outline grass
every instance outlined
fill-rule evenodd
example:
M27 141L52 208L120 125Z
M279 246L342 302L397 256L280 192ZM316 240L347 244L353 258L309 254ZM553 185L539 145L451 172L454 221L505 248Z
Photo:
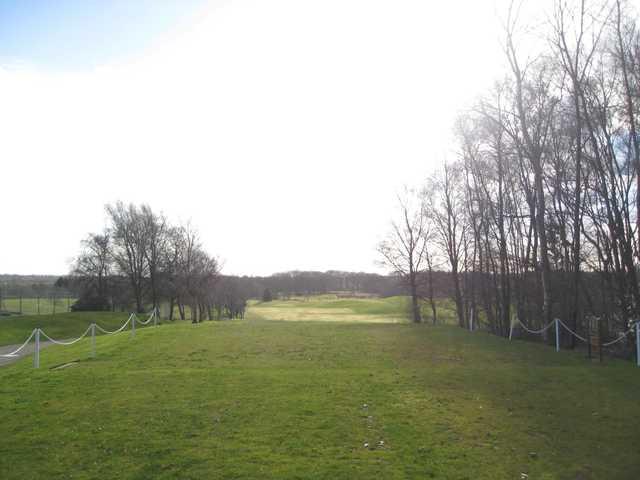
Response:
M410 304L408 297L398 296L382 298L344 298L328 294L326 295L293 297L287 300L277 300L269 302L252 301L250 305L249 318L291 321L329 321L379 323L406 323L409 315ZM438 323L443 324L456 324L455 308L452 301L445 299L437 299ZM431 313L430 304L421 301L421 313L425 322L431 322Z
M262 319L292 321L322 321L384 323L403 323L407 321L407 311L409 304L406 297L372 298L339 298L334 295L319 295L308 297L294 297L288 300L277 300L269 302L253 302L250 306L248 313L250 319Z
M34 328L41 328L47 334L55 339L70 339L79 337L87 329L90 324L95 322L103 328L109 330L114 330L121 326L129 317L129 313L115 312L72 312L53 315L29 315L5 317L0 317L0 345L15 344L21 343L30 335ZM148 316L140 315L141 320L146 320Z
M471 333L452 326L433 327L394 322L401 313L378 303L321 307L326 299L311 299L308 317L318 320L323 309L326 321L270 321L263 304L251 307L248 321L191 323L183 322L140 330L134 339L125 334L97 338L97 358L90 359L88 342L43 350L40 370L32 370L29 358L0 370L0 411L4 412L0 434L0 470L3 479L71 478L182 479L271 478L352 479L356 478L519 479L524 472L531 479L636 479L640 474L640 376L640 370L626 362L611 361L592 365L579 355L519 341L511 342L479 332ZM277 318L291 309L304 318L299 302L284 302ZM75 361L69 368L51 370L53 366ZM361 319L364 314L378 320L372 323Z

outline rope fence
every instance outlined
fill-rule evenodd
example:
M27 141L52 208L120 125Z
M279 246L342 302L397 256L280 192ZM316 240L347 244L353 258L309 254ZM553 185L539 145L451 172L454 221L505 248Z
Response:
M75 344L90 335L91 339L92 352L91 356L95 357L96 353L95 344L96 330L108 335L112 335L124 331L129 324L131 327L131 337L135 336L136 323L143 325L149 325L152 321L154 326L158 326L158 316L157 309L153 309L147 320L143 321L138 318L135 313L132 313L124 324L116 330L112 331L107 330L94 323L89 326L80 337L72 340L58 340L53 338L47 334L40 328L35 328L21 346L9 353L5 354L0 354L0 357L11 358L18 357L20 352L25 349L31 340L35 338L35 346L33 354L34 361L33 362L34 368L39 368L40 364L40 341L41 337L53 344L67 346Z
M6 354L0 354L0 357L16 358L35 337L34 360L34 368L39 368L40 350L40 341L41 337L56 345L70 346L91 335L92 357L95 357L95 344L96 330L109 336L124 331L130 324L131 337L135 337L136 325L146 326L153 322L153 327L158 325L158 311L154 308L146 320L140 320L135 313L131 313L127 320L117 329L112 331L104 329L96 323L92 323L78 338L71 340L59 340L52 337L39 328L35 328L24 342L15 350ZM514 315L511 322L508 340L512 340L514 328L518 326L528 333L535 335L542 334L554 326L556 351L560 351L561 326L574 337L588 344L588 340L571 329L561 320L556 318L540 329L532 329L527 327L518 317ZM640 321L634 321L628 330L619 334L618 338L602 344L601 347L609 347L627 338L629 334L635 331L636 349L636 363L640 368Z
M528 328L518 317L514 315L511 322L509 334L509 340L512 340L514 327L520 326L525 331L531 334L540 334L548 330L553 326L555 330L555 343L556 351L560 351L561 328L563 328L572 335L583 342L589 343L589 341L574 331L569 327L560 319L556 318L540 329L536 330ZM640 368L640 320L633 321L627 331L618 334L618 338L608 342L601 344L601 347L609 347L627 338L629 334L635 331L636 355L636 363Z

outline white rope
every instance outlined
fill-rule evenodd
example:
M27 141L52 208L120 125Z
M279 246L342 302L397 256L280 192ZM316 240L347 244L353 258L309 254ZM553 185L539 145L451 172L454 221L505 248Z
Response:
M44 337L50 341L55 344L62 345L72 345L76 343L86 337L91 330L91 326L89 326L85 332L78 338L74 340L70 341L62 341L56 340L47 335L44 331L41 330L40 332Z
M602 344L603 347L607 347L619 342L620 341L626 338L628 334L632 332L636 327L635 322L626 332L622 333L619 334L618 338L612 341L605 343Z
M629 332L625 332L627 333L622 334L616 339L610 342L604 343L603 342L602 347L607 347L615 344L622 340L624 340Z
M539 330L532 330L526 327L518 317L515 317L516 322L526 331L532 334L539 334L545 331L550 328L553 324L554 323L553 321L541 329Z
M116 330L112 331L107 330L101 327L97 324L90 325L82 335L76 339L69 341L56 340L48 335L42 330L40 332L45 339L55 344L68 346L77 343L88 335L92 330L92 326L95 325L95 328L105 334L115 334L123 331L131 321L137 320L142 325L147 325L152 321L157 313L155 308L145 322L138 319L134 312L132 313L124 324ZM35 328L22 345L12 352L5 354L0 354L0 357L4 357L9 358L17 356L17 354L25 348L39 329Z
M17 349L10 353L0 355L1 357L5 357L9 358L11 357L15 357L17 353L24 349L33 337L34 336L37 329L34 329L31 333L30 335L24 343Z
M560 319L558 319L559 323L567 330L577 338L581 340L586 343L587 342L586 338L582 337L572 330Z
M133 316L133 314L131 314L128 320L118 329L114 331L109 331L105 329L104 329L97 324L96 325L96 329L106 334L113 334L118 333L124 330L131 320Z
M141 325L148 325L153 319L154 313L156 312L152 312L148 319L145 321L141 321L137 316L135 313L133 315L137 323L138 323Z

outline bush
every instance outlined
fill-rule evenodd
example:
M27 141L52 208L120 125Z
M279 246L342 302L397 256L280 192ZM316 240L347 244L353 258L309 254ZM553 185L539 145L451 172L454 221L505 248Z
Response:
M264 302L270 302L273 300L273 296L271 290L268 288L266 288L263 293L262 300Z
M82 295L71 307L71 311L111 311L111 306L109 301L107 298L96 295Z

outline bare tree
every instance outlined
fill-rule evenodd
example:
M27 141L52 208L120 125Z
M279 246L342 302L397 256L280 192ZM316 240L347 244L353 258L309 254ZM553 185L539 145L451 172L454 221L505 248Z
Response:
M143 223L143 229L146 241L146 245L143 252L147 264L151 294L153 308L158 308L159 304L160 272L163 261L170 253L168 250L169 239L167 233L167 221L163 215L154 213L148 205L143 204L140 208L140 219Z
M511 132L522 157L530 163L534 178L536 205L535 218L537 235L539 242L539 255L541 263L541 274L543 293L543 316L546 323L552 320L552 288L546 222L547 210L544 183L544 162L549 140L549 131L557 100L551 93L552 70L548 68L543 57L534 63L528 63L523 67L520 62L514 39L514 33L517 25L517 16L514 11L510 10L507 22L506 35L506 55L513 75L515 113L518 123L519 131Z
M110 232L113 242L113 256L120 272L128 278L131 285L137 311L144 312L144 289L149 270L147 259L148 232L146 224L139 208L132 204L126 206L121 202L106 206L106 211L111 221Z
M378 250L383 259L382 263L390 268L401 277L409 289L411 297L411 308L413 321L417 324L421 322L419 283L426 259L429 228L421 199L416 193L405 189L403 196L399 198L400 215L398 221L393 221L391 225L391 231L387 238L379 244Z
M460 272L462 264L462 260L465 225L465 206L463 198L464 193L462 189L462 174L460 165L445 163L443 168L440 172L436 172L428 181L423 193L424 197L425 215L433 224L433 234L434 242L441 250L448 261L453 283L453 293L459 325L465 326L465 317L461 277Z
M75 260L72 273L75 277L79 277L83 287L83 296L89 299L89 308L102 310L110 307L109 290L109 283L113 265L113 259L111 253L111 240L109 234L106 232L102 234L90 234L86 239L82 241L82 250L79 256Z

